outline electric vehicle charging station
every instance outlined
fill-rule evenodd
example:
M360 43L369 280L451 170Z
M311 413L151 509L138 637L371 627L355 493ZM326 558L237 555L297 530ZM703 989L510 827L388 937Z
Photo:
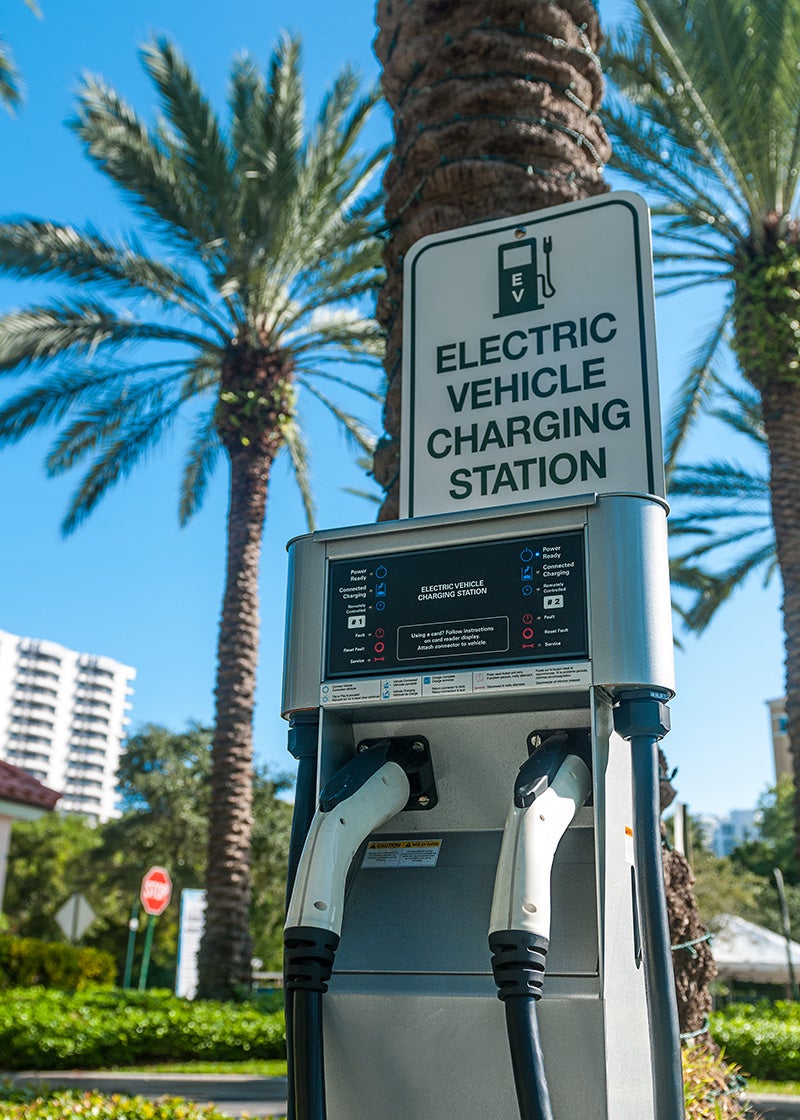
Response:
M678 1032L663 898L658 811L657 743L670 727L666 704L674 692L666 506L654 493L597 492L314 533L292 541L282 714L290 721L290 749L299 762L290 864L285 965L291 1120L578 1120L678 1120L683 1114Z

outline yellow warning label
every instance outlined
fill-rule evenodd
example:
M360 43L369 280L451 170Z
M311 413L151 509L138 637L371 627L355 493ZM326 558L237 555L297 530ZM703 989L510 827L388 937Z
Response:
M436 865L442 845L442 839L416 839L369 841L361 866L365 868L417 867L431 867Z

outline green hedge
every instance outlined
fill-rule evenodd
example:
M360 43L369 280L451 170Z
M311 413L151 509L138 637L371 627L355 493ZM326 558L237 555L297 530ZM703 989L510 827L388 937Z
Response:
M282 1012L266 1013L254 1005L182 1000L165 991L132 992L117 990L96 990L73 994L39 989L31 991L9 990L0 1001L0 1065L7 1070L83 1068L92 1069L167 1061L230 1061L259 1058L285 1058L285 1030Z
M97 1120L225 1120L225 1116L212 1105L201 1105L175 1098L165 1097L155 1101L138 1096L132 1097L117 1095L105 1096L96 1092L81 1092L60 1090L51 1094L41 1094L30 1099L15 1101L13 1093L7 1096L2 1107L2 1120L63 1120L67 1117L80 1116Z
M755 1077L776 1080L800 1080L800 1004L780 1001L773 1004L765 1002L757 1004L736 1004L711 1014L711 1032L714 1039L723 1049L726 1056L742 1067L745 1073Z
M110 953L91 948L80 948L64 943L51 943L29 938L16 938L0 935L0 990L38 986L69 991L79 991L91 986L112 986L116 977L116 962Z

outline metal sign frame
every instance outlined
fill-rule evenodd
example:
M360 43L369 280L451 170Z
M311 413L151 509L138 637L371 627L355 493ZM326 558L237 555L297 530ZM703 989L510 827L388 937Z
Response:
M665 496L657 382L654 303L649 212L642 198L630 192L616 192L597 198L433 235L418 241L406 257L403 362L403 405L400 516L413 517L601 493L629 491Z

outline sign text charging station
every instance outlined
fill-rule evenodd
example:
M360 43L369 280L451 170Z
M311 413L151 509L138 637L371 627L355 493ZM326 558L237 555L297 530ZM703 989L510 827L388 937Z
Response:
M283 706L299 768L290 860L285 969L292 1120L681 1120L683 1109L678 1035L660 856L657 755L674 689L667 538L655 377L648 219L642 200L626 193L424 239L406 261L405 432L404 520L310 534L290 543L290 585Z

